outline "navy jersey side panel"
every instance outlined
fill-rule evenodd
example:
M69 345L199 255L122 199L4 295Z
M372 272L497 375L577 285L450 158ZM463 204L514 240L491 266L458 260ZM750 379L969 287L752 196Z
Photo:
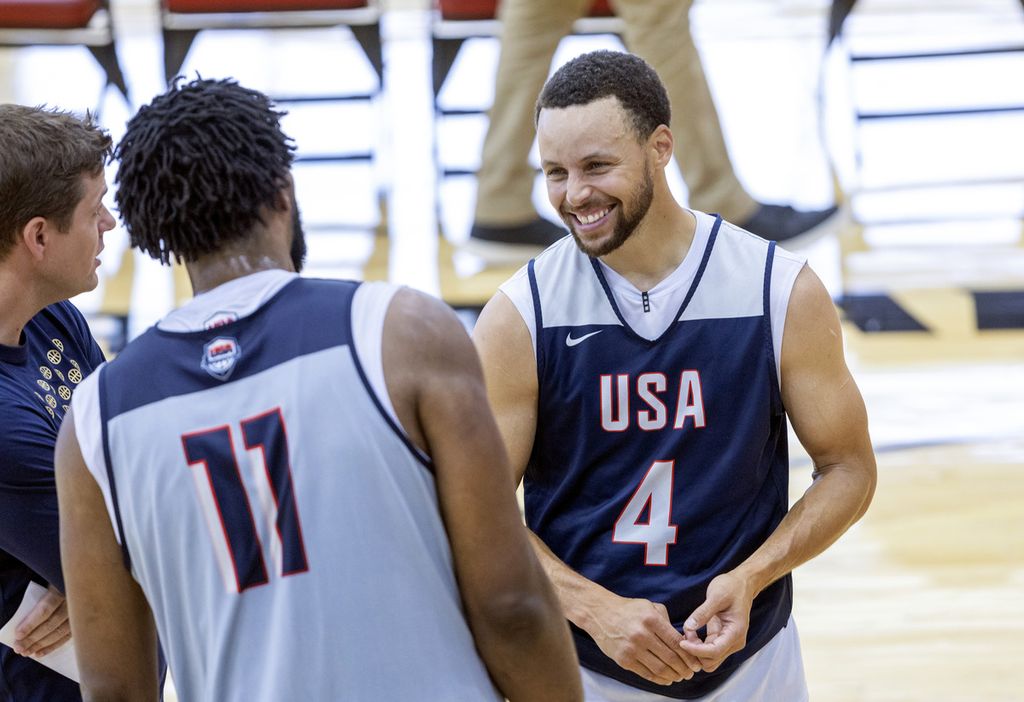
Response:
M769 321L761 303L765 260L762 248L757 265L754 314L739 314L725 306L721 316L682 317L656 342L640 338L624 324L587 324L587 316L558 315L578 323L538 329L539 412L534 449L525 474L526 523L569 567L621 596L643 598L664 604L674 625L680 630L686 618L703 602L710 579L737 566L768 538L788 509L788 464L786 422L779 405ZM730 657L717 671L665 688L626 671L607 658L588 635L574 627L576 645L582 665L635 687L680 699L699 697L717 688L739 664L771 639L787 622L791 606L791 583L787 577L770 586L755 599L746 649ZM593 283L582 273L572 281L559 269L568 296ZM537 271L543 291L543 269Z

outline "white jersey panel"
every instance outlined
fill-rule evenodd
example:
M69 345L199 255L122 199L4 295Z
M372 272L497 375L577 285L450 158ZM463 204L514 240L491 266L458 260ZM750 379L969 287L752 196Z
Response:
M353 342L356 354L359 359L371 387L383 407L396 425L401 426L387 389L382 360L382 341L385 316L392 299L399 288L386 282L371 282L361 284L354 294L351 313Z
M116 520L103 451L98 389L98 378L101 370L106 364L104 363L82 381L72 396L71 404L75 426L76 436L84 462L102 492L105 504L116 539L120 543L120 534L116 526Z
M109 443L133 573L150 600L166 650L181 699L249 702L289 700L444 700L497 699L464 618L444 526L439 515L433 478L382 417L363 386L349 348L342 345L296 358L220 388L166 399L120 414L109 423ZM183 453L183 437L232 426L231 441L268 572L268 583L236 592L226 530L217 520L208 468L203 462L188 464ZM260 449L247 450L238 427L255 409L280 411L287 439L291 476L309 571L282 575L273 501L267 499L267 470ZM309 413L310 398L323 398L321 415Z
M351 345L340 344L300 355L210 389L166 397L119 413L106 425L119 505L133 572L151 603L180 699L257 702L285 700L498 700L498 695L477 652L463 612L446 532L440 516L433 476L423 458L399 431L386 389L380 353L383 318L396 288L382 284L357 288L350 308L357 359ZM249 316L295 278L266 271L200 296L173 315L169 327L185 333ZM119 533L104 452L97 372L85 380L73 399L76 427L85 462L102 490L115 533ZM246 433L264 417L281 428L304 566L294 569L294 541L281 530L279 469L272 477L266 455L273 451ZM185 444L196 436L223 439L237 469L214 471ZM246 584L238 554L239 524L265 565L266 577ZM228 514L213 486L225 480L244 494L242 513Z

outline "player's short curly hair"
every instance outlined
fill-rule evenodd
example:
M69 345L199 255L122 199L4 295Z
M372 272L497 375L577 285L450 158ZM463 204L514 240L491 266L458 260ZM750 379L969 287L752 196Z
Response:
M101 175L111 152L112 141L107 132L98 126L90 114L79 116L56 108L1 104L0 109L0 259L4 259L13 248L19 231L34 217L44 217L52 220L60 231L67 231L75 209L84 195L82 177Z
M277 111L267 96L229 79L213 80L199 78L186 84L176 81L168 91L140 109L130 122L114 154L119 161L116 201L132 245L164 263L174 260L189 262L220 249L225 244L245 238L261 218L261 209L276 207L278 193L290 184L290 169L294 156L294 142L281 131L280 118L286 113Z
M669 126L671 117L670 103L665 88L655 71L642 59L632 54L614 51L602 50L584 54L571 60L559 68L545 85L536 103L535 124L543 109L586 105L606 97L614 96L626 111L638 140L646 140L660 124Z

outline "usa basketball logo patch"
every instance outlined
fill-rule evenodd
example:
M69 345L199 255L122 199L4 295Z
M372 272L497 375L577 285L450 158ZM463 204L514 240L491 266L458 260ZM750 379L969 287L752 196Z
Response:
M230 377L241 354L241 349L236 339L228 337L218 337L209 342L204 346L204 350L201 367L213 377L224 382Z

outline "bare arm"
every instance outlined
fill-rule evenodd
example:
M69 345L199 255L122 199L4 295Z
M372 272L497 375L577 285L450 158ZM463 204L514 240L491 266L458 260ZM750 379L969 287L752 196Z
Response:
M667 684L690 678L699 667L695 658L680 649L681 634L673 628L663 605L645 600L620 597L569 568L532 532L531 540L542 565L553 584L568 619L591 635L606 654L622 667L656 683ZM481 356L489 399L510 457L515 485L521 481L533 446L537 420L538 389L535 356L529 331L515 307L500 291L489 302L478 319L473 336Z
M687 635L686 649L701 657L706 669L711 670L744 645L751 601L765 587L825 550L865 513L873 494L876 480L876 466L868 431L868 422L863 399L845 363L840 325L832 300L816 275L805 266L795 282L787 315L781 361L782 398L795 432L814 463L814 482L761 547L735 569L710 582L707 600L688 620L684 628ZM698 642L695 631L707 623L709 634L705 643Z
M397 293L386 315L382 354L389 392L401 422L415 442L425 449L434 460L440 505L452 550L460 590L477 647L495 683L509 700L581 701L582 689L572 641L553 592L533 554L515 502L511 472L498 429L488 408L477 354L457 317L442 303L407 289Z
M150 609L141 590L124 565L121 550L115 539L101 492L84 463L75 433L74 421L70 411L61 428L57 443L55 463L60 514L60 541L71 626L75 640L83 697L85 701L120 702L158 699L157 636Z

